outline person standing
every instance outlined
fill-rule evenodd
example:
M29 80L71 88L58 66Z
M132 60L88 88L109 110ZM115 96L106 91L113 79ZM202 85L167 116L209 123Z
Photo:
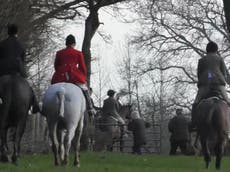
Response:
M182 154L186 155L187 153L187 145L189 141L189 121L183 116L182 109L176 109L176 116L171 119L168 124L168 129L171 134L170 141L171 147L169 155L175 155L176 153L177 148L179 147L182 153Z
M141 155L142 154L141 150L142 146L146 144L146 135L145 131L146 125L145 121L141 118L138 112L139 111L133 111L131 114L131 120L128 125L128 130L129 130L133 132L133 153Z
M88 90L87 83L87 70L84 59L83 53L75 48L76 43L75 38L74 36L70 34L66 37L66 41L65 42L66 48L63 49L59 51L57 51L55 60L54 65L55 71L52 78L51 83L52 84L58 83L61 82L66 82L75 84L81 88L83 92L86 99L88 111L90 115L96 114L92 104L90 94Z

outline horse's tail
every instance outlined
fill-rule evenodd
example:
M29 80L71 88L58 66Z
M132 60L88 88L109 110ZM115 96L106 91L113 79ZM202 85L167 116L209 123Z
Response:
M63 87L61 87L59 91L57 93L57 97L59 101L58 112L58 128L66 128L66 121L64 117L64 110L65 94L65 88Z

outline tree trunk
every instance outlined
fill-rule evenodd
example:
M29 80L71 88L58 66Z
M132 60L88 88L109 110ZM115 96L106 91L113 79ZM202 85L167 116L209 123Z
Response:
M230 33L230 1L228 0L223 0L224 6L225 15L227 28L229 33Z
M84 38L83 42L82 51L83 52L86 65L87 69L87 78L88 84L90 87L90 83L91 67L91 51L90 49L91 45L91 41L95 33L99 26L98 9L91 9L89 15L86 20L85 25L85 31Z

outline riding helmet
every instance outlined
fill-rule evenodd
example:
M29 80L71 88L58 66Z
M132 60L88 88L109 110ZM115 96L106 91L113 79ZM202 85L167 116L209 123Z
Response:
M116 92L115 91L110 89L109 91L108 89L107 95L109 96L113 96Z

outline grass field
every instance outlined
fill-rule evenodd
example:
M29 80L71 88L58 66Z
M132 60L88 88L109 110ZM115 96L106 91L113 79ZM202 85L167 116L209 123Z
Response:
M209 170L204 170L204 163L202 157L186 156L173 156L145 155L140 156L136 155L117 153L100 153L86 152L81 154L81 167L76 169L76 168L72 166L72 161L73 157L71 157L69 165L65 167L55 167L53 164L53 155L23 155L19 161L19 165L17 166L10 164L6 164L0 163L0 172L206 172L210 172L215 171L214 164L214 158L212 158L212 162L211 166ZM224 157L222 163L222 172L229 172L230 168L230 157Z

